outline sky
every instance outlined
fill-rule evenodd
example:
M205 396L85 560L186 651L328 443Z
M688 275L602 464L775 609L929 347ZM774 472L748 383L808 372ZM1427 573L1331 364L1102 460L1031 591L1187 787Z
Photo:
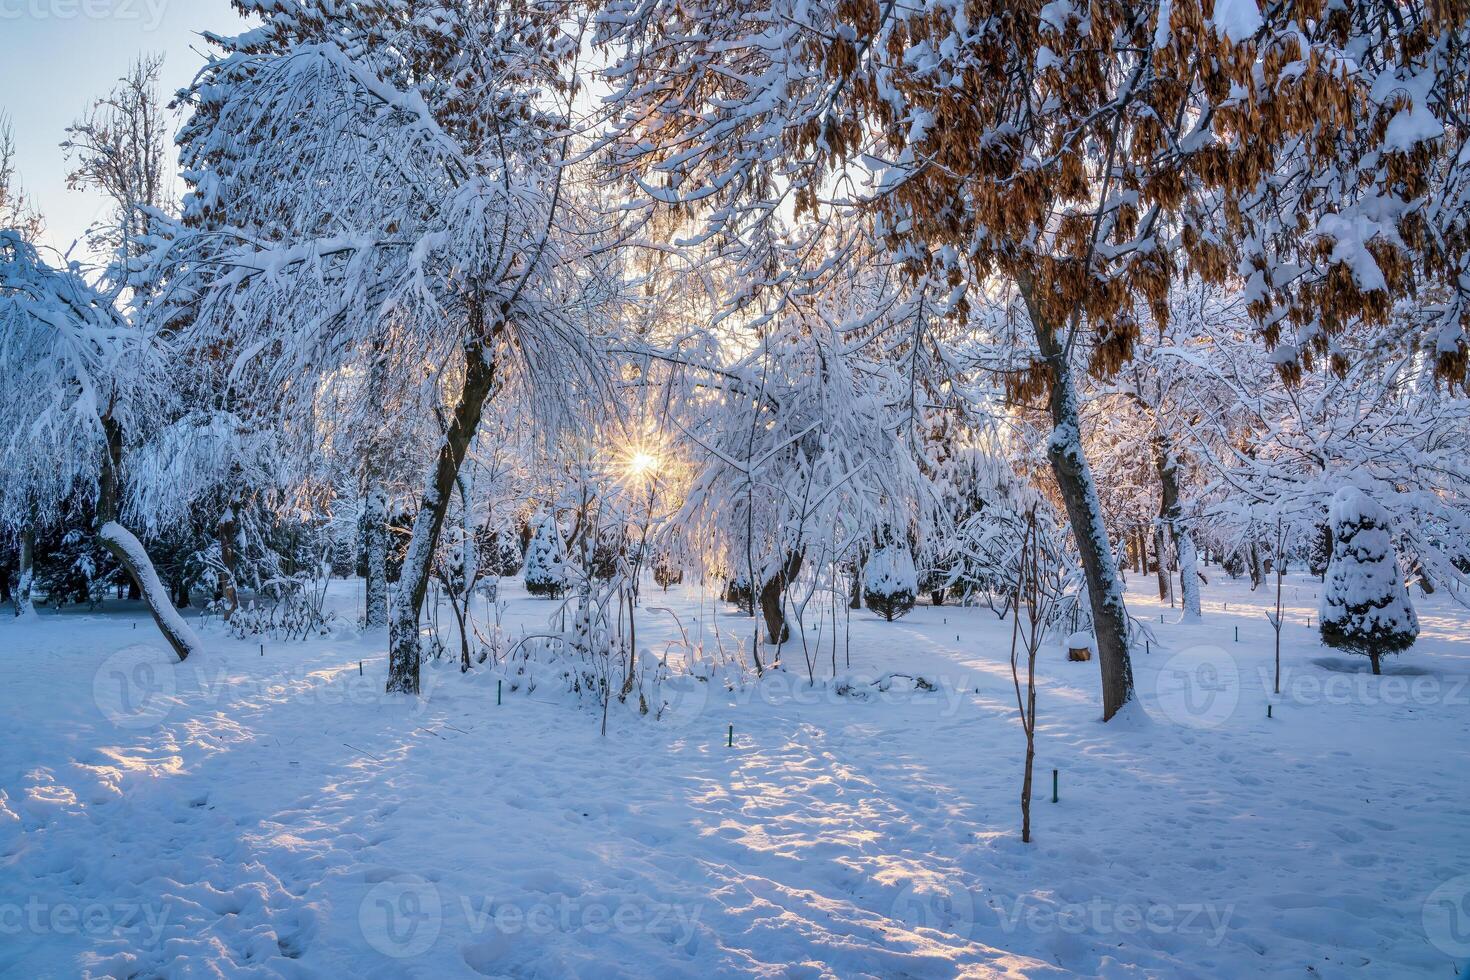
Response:
M227 0L0 0L0 113L10 116L17 149L17 169L22 187L47 220L45 243L64 251L95 221L107 215L107 205L99 195L68 190L65 179L68 164L59 145L65 137L65 127L77 120L92 101L109 91L136 57L146 51L165 55L162 77L166 94L188 83L203 63L207 45L199 35L204 29L228 35L244 25Z

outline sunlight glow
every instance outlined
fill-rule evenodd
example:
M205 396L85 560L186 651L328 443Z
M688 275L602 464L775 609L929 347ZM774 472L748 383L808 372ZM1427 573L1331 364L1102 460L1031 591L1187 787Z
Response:
M659 462L655 456L645 451L637 451L630 458L627 465L628 472L630 476L637 478L652 474L658 470Z

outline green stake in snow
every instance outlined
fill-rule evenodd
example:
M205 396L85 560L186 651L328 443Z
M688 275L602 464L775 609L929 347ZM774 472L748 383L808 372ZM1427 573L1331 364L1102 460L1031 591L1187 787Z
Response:
M733 722L728 726L727 741L727 747L733 748Z
M1237 643L1239 639L1238 629L1239 631L1238 625L1234 627L1234 639Z
M359 666L359 671L361 677L363 674L363 663L360 659Z
M1273 718L1273 706L1270 704L1268 704L1268 719Z
M497 680L497 706L501 705L502 701L502 690L503 680Z
M260 646L260 656L263 657L264 651L264 647L263 642Z
M1053 789L1052 802L1055 803L1059 802L1059 794L1058 790L1059 784L1059 772L1057 769L1053 769Z

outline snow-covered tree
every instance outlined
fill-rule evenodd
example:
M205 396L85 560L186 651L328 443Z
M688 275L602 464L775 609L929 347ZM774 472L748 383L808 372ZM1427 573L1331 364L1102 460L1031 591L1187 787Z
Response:
M228 359L239 399L297 432L322 433L316 402L319 382L382 364L386 389L410 391L421 421L439 421L390 622L389 691L418 692L419 624L435 553L461 470L491 395L508 394L544 421L579 389L599 384L594 312L608 285L607 265L590 260L604 245L598 220L582 211L572 163L578 27L552 5L487 3L343 4L321 0L241 0L241 11L261 18L262 26L234 38L211 37L221 50L186 93L190 115L179 138L191 191L184 203L185 227L164 253L176 271L168 299L190 323L190 343ZM368 397L326 428L373 419L376 407Z
M864 598L868 608L890 622L908 613L914 607L918 584L912 556L906 544L901 541L890 541L874 549L864 568Z
M746 260L750 291L801 295L791 284L837 272L854 236L806 236L805 249L781 254L768 234L784 207L834 223L860 208L876 236L909 271L955 287L948 308L959 310L1000 281L1014 287L1030 338L1008 390L1017 401L1044 406L1052 422L1045 450L1085 568L1098 642L1105 719L1133 697L1127 614L1096 484L1083 448L1079 367L1106 377L1129 360L1139 331L1133 309L1146 304L1165 322L1170 282L1185 268L1220 283L1239 266L1248 276L1249 309L1284 366L1361 317L1381 318L1395 296L1415 291L1420 275L1437 293L1425 323L1446 376L1465 376L1467 169L1455 83L1470 67L1466 20L1444 4L1347 0L1326 16L1292 3L1102 0L1088 4L983 2L915 7L825 0L770 0L733 6L684 0L607 0L599 6L599 39L612 48L618 158L656 204L697 208Z
M13 530L70 517L89 516L98 541L133 578L165 638L182 661L200 648L199 640L175 609L141 541L121 523L129 452L140 445L170 399L160 344L121 315L109 299L90 286L75 267L56 268L44 262L36 248L13 231L0 231L0 426L4 479L0 484L0 517Z
M1320 631L1325 644L1371 658L1373 674L1380 674L1381 657L1408 649L1416 640L1420 626L1406 588L1391 535L1391 517L1373 498L1354 486L1341 488L1333 498L1330 515L1334 538L1332 556L1324 582L1320 604Z
M567 588L568 581L566 548L554 513L548 513L536 524L536 529L525 555L524 568L524 580L528 592L533 595L551 598L560 597Z

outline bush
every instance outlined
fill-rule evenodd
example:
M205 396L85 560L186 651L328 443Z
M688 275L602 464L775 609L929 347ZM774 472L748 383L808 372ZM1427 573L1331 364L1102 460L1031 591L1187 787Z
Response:
M864 598L868 608L890 622L908 613L914 607L918 586L913 561L907 547L901 544L889 544L874 551L866 564Z

